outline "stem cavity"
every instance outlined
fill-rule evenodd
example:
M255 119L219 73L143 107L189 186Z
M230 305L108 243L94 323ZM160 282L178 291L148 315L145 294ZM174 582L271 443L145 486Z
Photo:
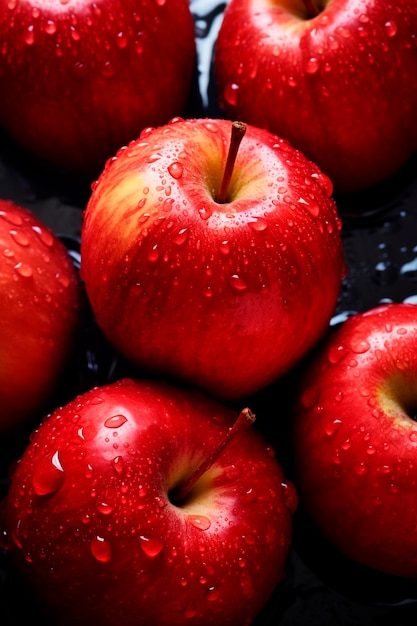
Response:
M236 159L241 142L246 132L247 125L242 122L236 121L232 123L230 144L229 145L229 149L221 186L216 198L216 201L221 204L228 202L230 181L231 181Z

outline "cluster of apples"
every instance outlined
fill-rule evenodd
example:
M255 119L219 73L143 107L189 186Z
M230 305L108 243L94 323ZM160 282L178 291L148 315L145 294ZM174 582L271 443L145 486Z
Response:
M351 558L390 575L417 577L413 519L417 430L414 426L417 316L415 305L389 304L353 317L328 334L345 271L340 218L332 193L366 188L394 174L417 149L417 9L407 2L345 0L277 2L274 8L262 0L229 0L216 43L214 66L224 118L186 116L196 60L194 23L188 0L147 0L39 3L0 0L0 34L4 40L0 73L0 124L25 148L54 165L87 179L97 172L83 216L79 273L59 239L25 210L5 200L0 205L1 278L2 344L7 347L0 371L1 421L6 432L50 405L83 319L82 299L85 294L97 324L112 346L135 367L138 375L93 388L47 413L12 472L1 520L3 546L53 624L106 625L148 625L241 626L252 622L286 574L286 563L292 540L292 518L300 502L331 542ZM272 447L256 428L250 408L230 408L270 385L302 363L306 369L297 389L292 416L295 480L288 480ZM31 323L18 338L10 330L33 311Z

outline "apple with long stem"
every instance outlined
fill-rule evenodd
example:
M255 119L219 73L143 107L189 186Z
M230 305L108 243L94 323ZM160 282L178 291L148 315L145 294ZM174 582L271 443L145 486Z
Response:
M3 503L2 535L12 563L33 594L46 617L56 625L137 626L138 618L143 626L167 625L238 626L251 622L286 575L286 562L292 539L292 518L297 505L297 494L291 482L287 481L272 448L252 426L255 418L248 408L237 414L203 394L158 381L125 379L85 392L47 418L35 432L14 471L7 496Z
M73 350L81 319L81 289L78 273L66 248L59 238L29 210L9 200L0 199L0 354L0 432L14 430L22 424L38 417L51 402Z
M417 150L417 91L414 84L417 71L417 3L406 0L254 0L231 0L226 7L215 46L214 69L220 107L232 119L238 119L265 128L286 138L321 167L330 178L337 192L355 191L372 186L395 174Z
M340 232L341 225L328 177L284 140L264 130L220 119L175 119L165 126L144 131L139 138L124 148L106 166L93 189L84 214L81 241L81 273L97 324L121 354L145 371L181 379L222 399L238 399L262 388L290 369L325 333L336 304L345 267Z
M416 418L417 396L417 305L401 303L392 303L379 306L349 318L330 335L308 362L298 389L293 425L294 443L294 479L299 492L301 508L320 531L322 536L353 562L393 576L417 578L417 538L416 531L417 497L417 427Z
M171 0L167 2L150 0L78 0L74 2L55 0L27 0L19 2L0 1L0 38L2 45L0 72L0 124L9 135L36 157L90 181L98 175L107 159L121 146L138 135L144 127L166 123L173 115L184 114L189 102L196 56L194 24L188 0Z

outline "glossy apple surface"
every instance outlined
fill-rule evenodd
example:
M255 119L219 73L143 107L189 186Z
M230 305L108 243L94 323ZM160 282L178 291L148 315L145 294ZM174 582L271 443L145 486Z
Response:
M2 42L0 73L0 124L16 140L31 152L49 162L89 179L98 175L107 159L123 144L136 137L144 127L165 123L174 115L183 114L188 102L195 59L194 26L188 0L70 0L63 2L59 0L0 0L0 38Z
M331 179L337 191L355 191L375 184L396 173L417 149L417 91L414 84L417 71L417 3L405 0L231 0L226 8L216 44L215 70L221 107L231 119L237 119L266 128L288 139L318 165Z
M46 402L51 398L62 371L74 349L74 343L80 319L81 293L78 275L70 256L61 240L30 211L7 200L0 200L0 415L0 430L12 429L44 409Z
M239 626L249 624L286 573L286 561L292 534L292 516L298 503L294 486L286 480L273 450L253 427L237 434L182 501L175 501L174 494L226 436L238 415L202 394L159 382L124 380L90 390L47 418L34 434L12 477L9 492L3 506L3 527L12 559L55 624L118 626L163 625Z
M300 389L294 424L295 465L301 506L315 522L326 538L352 560L388 574L405 577L417 577L417 539L415 522L417 509L417 427L416 418L417 396L417 306L403 303L383 305L351 317L338 328L320 348L307 367Z
M265 131L249 126L241 143L226 202L215 201L224 171L232 127L228 120L201 119L187 120L176 119L162 127L146 130L108 164L93 189L84 216L81 245L81 275L98 324L119 352L143 369L183 379L223 399L235 399L255 392L289 369L325 333L338 296L344 268L340 224L329 181L315 165L281 139Z

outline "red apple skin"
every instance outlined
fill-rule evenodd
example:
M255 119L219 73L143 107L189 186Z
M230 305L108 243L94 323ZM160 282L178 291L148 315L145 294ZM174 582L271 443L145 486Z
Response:
M181 379L224 400L241 398L259 390L290 369L326 331L337 300L344 269L339 219L328 179L308 160L284 141L263 130L249 126L240 147L232 179L229 202L221 204L214 200L222 178L232 124L226 120L202 119L186 120L176 119L165 126L144 131L140 138L121 151L106 167L93 189L84 216L81 241L81 274L97 323L120 353L145 370Z
M37 430L11 477L11 485L3 507L3 531L6 535L11 558L44 608L48 609L55 625L137 626L170 626L194 624L204 626L241 626L250 622L286 575L286 561L292 538L292 517L298 503L293 483L286 481L273 450L253 427L237 435L195 486L185 503L175 505L170 498L173 489L188 477L225 436L237 417L233 411L199 393L158 381L122 379L112 384L92 389L49 416Z
M29 210L8 200L0 199L0 206L0 374L0 431L13 429L43 410L52 395L73 350L81 315L81 291L78 273L65 246L57 236Z
M349 318L320 347L306 368L299 392L294 421L295 483L299 491L300 505L317 525L323 535L351 560L388 574L413 578L417 576L417 538L416 529L417 493L417 424L415 420L417 401L417 305L400 303L383 305Z
M67 3L56 0L29 0L14 2L0 0L0 39L3 43L0 70L0 123L13 138L32 153L45 160L90 180L96 177L109 157L120 147L137 136L144 127L165 123L174 115L183 114L188 102L195 59L195 41L194 26L188 0L155 1L151 0L73 0Z
M286 138L315 162L331 179L337 192L356 191L378 183L397 172L417 150L417 91L415 78L417 74L417 3L406 0L328 0L312 3L323 7L317 16L309 19L307 10L302 0L230 0L217 39L214 65L220 106L229 117L266 128Z

